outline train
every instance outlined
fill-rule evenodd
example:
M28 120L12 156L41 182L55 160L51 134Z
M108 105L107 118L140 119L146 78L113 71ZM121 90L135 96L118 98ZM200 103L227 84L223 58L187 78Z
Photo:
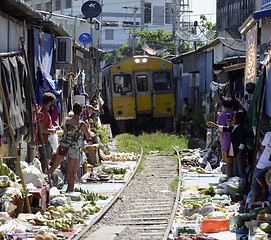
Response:
M104 109L103 117L104 121L110 123L115 133L121 133L137 131L145 131L147 132L162 129L167 132L171 132L173 129L175 106L174 87L172 63L162 58L143 55L145 56L134 56L118 63L106 66L102 70L102 91L101 95L104 101L103 109Z

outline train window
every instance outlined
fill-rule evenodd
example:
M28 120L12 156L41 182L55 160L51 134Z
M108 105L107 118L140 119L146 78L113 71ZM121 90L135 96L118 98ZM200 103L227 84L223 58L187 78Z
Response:
M146 75L137 75L136 77L137 87L137 91L142 92L144 92L148 90L148 79Z
M116 75L113 77L114 89L115 93L124 93L131 92L132 88L131 74L124 74L122 75Z
M153 77L154 89L157 90L170 90L171 88L171 82L170 73L168 72L155 72L153 73Z

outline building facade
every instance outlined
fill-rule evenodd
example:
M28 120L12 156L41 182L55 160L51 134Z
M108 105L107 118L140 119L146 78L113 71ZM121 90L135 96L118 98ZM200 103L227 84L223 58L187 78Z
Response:
M173 22L173 16L176 16L176 20L180 15L180 11L184 11L181 15L181 21L187 21L189 12L185 11L189 9L189 0L136 0L132 1L120 0L96 0L102 5L102 13L97 18L101 23L102 27L100 33L100 48L107 52L115 50L122 46L127 42L130 44L132 43L132 37L128 31L130 30L141 31L145 29L150 30L154 30L160 28L167 32L172 32L174 27ZM82 6L86 0L38 0L25 0L31 7L37 10L50 12L51 11L56 14L75 16L80 18L84 17L81 11Z
M261 9L261 2L257 0L217 0L217 10L216 21L217 33L219 33L226 29L230 28L236 30L240 27L243 23L253 12Z

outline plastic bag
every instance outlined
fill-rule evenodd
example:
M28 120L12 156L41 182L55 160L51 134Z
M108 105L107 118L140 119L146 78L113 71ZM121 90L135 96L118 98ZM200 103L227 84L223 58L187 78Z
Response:
M34 166L32 165L27 168L23 169L22 172L24 179L24 184L33 183L34 186L40 188L38 187L42 187L44 185L44 181L45 182L41 172Z
M58 141L58 134L56 133L52 134L50 134L48 138L49 141L52 147L53 151L53 153L56 153L57 152L58 144L59 146Z
M36 167L40 172L42 172L42 168L40 160L38 158L34 158L32 161L32 165Z

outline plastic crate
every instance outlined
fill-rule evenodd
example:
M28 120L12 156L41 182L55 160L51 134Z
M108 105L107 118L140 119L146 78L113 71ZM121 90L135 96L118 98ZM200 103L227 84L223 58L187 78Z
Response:
M198 220L189 221L187 220L178 219L175 225L175 232L174 237L176 238L180 236L181 234L185 233L194 234L198 234L200 229L199 230L199 225Z
M213 233L225 231L229 231L229 223L228 219L224 218L212 217L206 217L208 218L203 218L202 229L202 233Z

